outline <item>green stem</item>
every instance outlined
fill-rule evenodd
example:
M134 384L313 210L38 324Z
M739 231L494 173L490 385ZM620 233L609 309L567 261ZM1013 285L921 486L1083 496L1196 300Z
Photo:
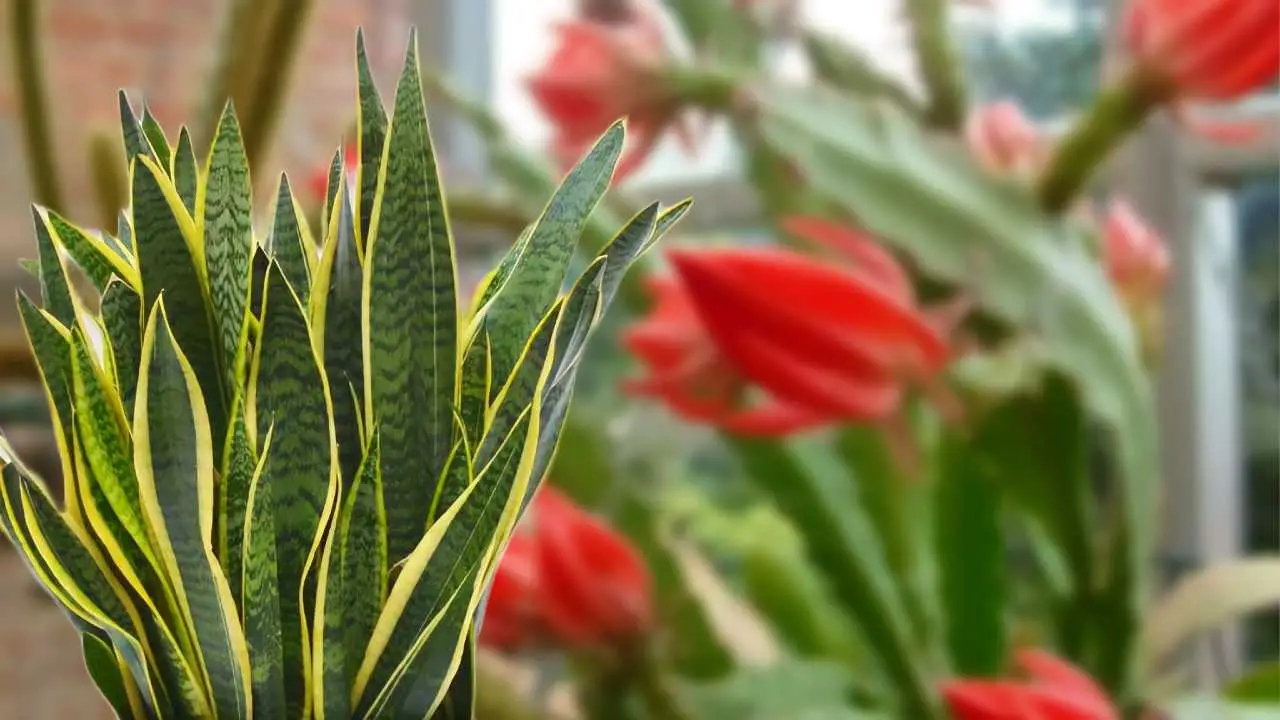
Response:
M262 67L261 56L276 3L269 0L233 0L226 10L218 43L218 52L213 73L193 137L197 148L205 148L211 141L226 102L232 101L239 118L250 118L253 89Z
M57 165L53 148L40 46L41 34L38 21L39 5L38 0L12 0L9 30L13 51L14 73L20 101L28 169L34 196L39 203L62 214L64 210L62 194L57 175Z
M912 25L911 39L924 81L928 91L929 105L926 116L929 125L938 129L957 130L964 124L967 102L961 60L949 33L948 0L906 0L906 10Z
M529 705L528 701L519 693L514 690L507 679L481 659L475 664L476 672L475 717L484 720L540 720L542 715Z
M693 716L680 700L671 685L669 678L660 666L654 653L650 648L640 651L632 665L633 671L633 679L648 708L650 720L694 720Z
M1090 179L1114 149L1142 125L1145 120L1161 103L1163 94L1157 85L1136 72L1114 87L1101 93L1071 131L1057 146L1037 185L1037 196L1042 209L1054 214L1064 212L1083 191Z
M94 132L90 137L88 150L90 169L99 211L99 226L109 231L116 225L118 212L128 204L128 179L124 171L128 166L124 159L122 149L117 138L102 132Z
M741 81L740 76L725 69L713 67L677 66L665 70L662 77L662 84L675 100L677 107L693 107L715 112L730 112L736 107Z

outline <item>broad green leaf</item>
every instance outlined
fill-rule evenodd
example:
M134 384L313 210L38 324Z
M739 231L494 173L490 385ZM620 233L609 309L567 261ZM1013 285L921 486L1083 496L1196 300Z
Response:
M358 414L363 408L364 372L362 350L360 346L363 272L359 260L352 207L347 200L348 187L344 181L339 188L340 200L337 219L327 238L315 278L317 287L326 289L324 293L314 292L312 313L323 302L317 327L322 334L323 360L332 398L335 432L342 478L353 478L362 458L362 441Z
M132 201L133 225L143 292L144 309L149 312L163 292L176 342L191 363L204 396L214 442L221 448L224 438L229 398L218 367L218 354L211 326L212 319L201 265L204 255L192 243L197 231L171 183L151 159L143 157L135 164L132 182Z
M760 669L745 669L719 682L687 686L681 694L697 717L709 720L772 720L776 718L816 718L815 711L826 711L821 717L844 720L871 719L852 709L850 703L856 688L847 670L833 663L790 660L778 665Z
M1273 705L1280 705L1280 660L1260 664L1230 681L1224 689L1223 694L1226 698L1243 703L1265 703Z
M607 190L624 141L624 126L619 122L610 127L587 155L571 170L546 206L533 228L523 252L499 291L487 307L484 322L491 336L494 376L501 384L515 367L522 344L559 292L578 241L588 218Z
M290 713L300 712L307 700L304 676L304 639L311 608L302 606L302 592L306 575L313 565L325 520L332 511L338 485L337 460L327 383L316 356L305 313L278 265L271 263L264 291L262 325L250 376L249 429L260 439L274 423L273 445L265 471L272 485L272 500L276 506L275 520L280 606L287 697Z
M1168 703L1162 703L1160 709L1169 720L1280 720L1280 709L1270 705L1235 702L1219 697L1201 695L1181 698Z
M144 100L141 128L146 139L155 155L158 164L166 174L172 176L172 152L164 131Z
M771 539L752 543L741 558L741 580L744 594L756 611L768 620L775 634L799 657L835 661L851 668L860 666L862 661L857 635L849 616L838 610L828 592L803 556L789 548L781 547Z
M1204 568L1183 579L1146 611L1140 648L1144 669L1149 671L1196 634L1213 629L1254 611L1280 606L1280 555L1260 555L1219 562Z
M179 141L173 153L171 175L177 192L188 212L195 216L197 205L197 198L200 172L188 130L185 126L180 129Z
M50 227L68 254L83 270L98 291L104 292L114 275L129 284L131 288L136 288L140 282L137 271L121 248L110 245L106 235L100 236L77 227L51 210L45 210L45 215Z
M214 445L203 398L193 370L170 329L163 299L152 313L144 339L143 359L134 424L134 453L142 506L154 535L161 560L177 590L184 618L196 641L199 664L209 691L212 706L219 717L252 718L247 645L228 584L212 551L214 488Z
M796 165L818 196L833 202L866 229L913 256L924 272L936 279L959 284L988 314L1034 335L1045 348L1045 360L1077 382L1085 406L1114 433L1122 486L1123 530L1118 549L1125 554L1112 563L1106 613L1116 619L1110 626L1117 658L1130 658L1150 577L1149 563L1156 527L1158 464L1153 396L1129 320L1096 261L1077 243L1067 222L1046 218L1025 188L990 178L961 148L934 144L907 115L891 107L842 97L824 88L776 88L762 90L760 131L767 145ZM1125 668L1113 668L1101 680L1117 687L1124 685Z
M267 242L267 249L271 258L279 265L294 291L305 306L310 296L312 251L311 242L303 229L304 220L294 199L287 176L282 173L278 187L273 226Z
M217 534L217 555L230 585L232 597L238 607L243 607L243 568L245 528L249 498L256 469L259 464L259 455L255 450L249 435L242 398L238 397L232 406L231 420L232 425L221 457L218 490L217 516L214 521Z
M858 497L857 487L835 458L813 438L796 439L785 446L761 439L730 438L732 445L754 482L793 523L804 540L808 557L824 574L836 596L857 623L870 651L881 660L887 680L894 684L902 715L922 719L939 717L926 661L916 648L908 614L902 602L873 525Z
M354 679L386 596L387 572L386 521L379 468L378 432L374 430L340 515L337 528L326 551L326 572L319 583L315 656L319 664L316 673L320 679L316 705L321 718L345 719L351 716L351 696Z
M440 659L438 653L414 652L433 631L445 636L447 655L453 656L462 641L462 624L434 624L475 577L476 572L489 553L509 508L513 493L522 493L531 467L531 438L537 423L530 418L536 408L528 408L502 440L489 463L478 470L474 484L428 530L404 564L375 627L371 642L356 678L357 714L411 689L398 686L401 677L415 678L423 663L430 664Z
M33 206L32 211L35 229L39 262L41 293L44 304L43 308L65 327L70 328L77 324L77 304L73 298L70 281L58 253L58 249L53 239L54 235L43 215L41 209Z
M134 403L141 357L142 326L143 320L140 296L122 280L113 279L104 290L100 303L100 315L102 319L108 345L111 351L116 384L127 417L131 417Z
M499 391L489 411L486 431L475 452L476 464L483 467L494 456L500 445L506 442L507 433L530 408L536 405L550 379L550 372L553 368L555 359L551 352L557 328L563 317L564 300L557 300L550 310L542 319L527 342L520 355L518 364L504 385ZM441 506L446 508L452 504L452 498L442 498Z
M118 104L124 145L127 159L132 167L134 159L141 156L155 157L155 152L131 108L126 94L122 89L118 94ZM167 167L169 158L165 157L162 166Z
M1092 502L1091 470L1088 462L1089 426L1071 381L1055 373L1042 378L1038 394L1019 393L988 412L974 441L974 451L982 453L997 469L1002 491L1022 514L1031 536L1045 539L1035 545L1042 555L1040 561L1058 607L1056 626L1059 653L1078 663L1086 663L1091 644L1107 641L1105 617L1095 611L1094 600L1097 570L1095 540L1097 514Z
M1005 668L1008 640L1006 617L1008 593L1007 560L997 479L991 476L990 468L964 439L949 437L944 440L937 492L934 533L940 579L941 606L944 612L946 642L953 671L962 676L998 677Z
M136 696L136 687L130 687L132 680L125 675L128 669L118 662L115 651L110 643L97 635L87 632L81 632L82 652L86 669L95 685L119 718L128 718L136 716L143 711L141 707L132 704L131 696Z
M261 717L289 717L286 681L284 639L287 626L282 625L282 598L279 580L277 517L282 509L276 502L273 479L268 473L269 458L275 453L274 426L266 430L260 459L252 470L241 530L243 558L236 564L242 574L240 580L243 590L243 615L251 668L251 680L254 711Z
M439 477L453 444L453 410L458 359L458 325L454 250L423 103L415 34L410 43L389 127L364 267L362 339L365 359L365 417L382 427L381 446L383 482L388 518L388 547L393 563L407 555L421 537L433 496L422 480Z
M370 69L364 43L363 30L357 29L357 62L358 96L360 110L357 121L357 145L359 161L356 186L354 190L359 223L356 228L356 244L362 257L370 236L384 148L387 135L387 115Z
M210 285L210 300L223 380L229 388L238 388L244 359L244 346L247 321L246 312L249 296L251 254L255 246L252 231L252 183L239 125L232 106L228 104L224 109L209 153L195 215L201 225L205 246L206 275Z
M873 426L844 428L835 440L835 448L845 466L856 478L860 498L884 550L885 556L911 619L912 627L921 643L932 645L941 642L940 631L943 620L936 581L939 560L935 548L934 514L936 482L923 482L907 473L890 448L882 430Z

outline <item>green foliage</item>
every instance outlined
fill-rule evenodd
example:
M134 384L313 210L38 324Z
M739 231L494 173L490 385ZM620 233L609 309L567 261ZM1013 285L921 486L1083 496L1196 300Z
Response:
M416 39L411 39L391 113L383 110L360 49L361 144L357 182L336 181L317 258L309 229L287 182L281 182L266 237L255 236L249 164L236 115L228 104L206 153L197 155L185 127L172 148L149 112L139 121L121 96L122 126L130 163L130 206L115 237L98 237L39 207L34 214L42 305L20 297L22 319L45 385L66 481L65 508L56 508L39 479L5 446L0 524L46 589L79 628L89 672L120 717L312 718L469 716L475 690L472 622L508 538L555 449L585 344L630 264L684 213L687 202L661 213L655 203L622 228L565 295L560 294L574 246L613 171L624 135L616 125L566 178L479 307L464 318L458 310L454 244L423 105ZM65 257L79 264L101 294L96 315L70 283Z

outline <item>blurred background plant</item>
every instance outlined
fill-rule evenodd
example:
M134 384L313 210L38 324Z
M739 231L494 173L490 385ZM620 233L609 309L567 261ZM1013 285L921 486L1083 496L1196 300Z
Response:
M611 193L580 240L585 261L635 209L628 192L661 160L691 166L730 143L742 159L734 202L754 208L744 227L706 214L702 192L690 219L703 230L676 235L627 286L590 357L544 493L507 553L482 626L481 718L981 718L1252 717L1280 717L1280 538L1280 420L1275 157L1241 203L1240 320L1249 486L1247 541L1264 554L1187 569L1162 553L1171 468L1159 445L1186 441L1168 433L1154 383L1164 365L1189 362L1168 348L1188 309L1168 299L1187 258L1108 179L1123 150L1153 132L1181 132L1223 152L1273 129L1214 123L1214 109L1272 85L1280 68L1280 12L1273 1L1048 0L1038 4L1049 20L1015 32L1006 21L1011 1L901 0L877 26L899 43L906 72L809 15L806 0L579 0L548 30L549 54L523 71L528 103L547 119L548 142L535 149L505 113L441 70L430 75L436 108L448 108L484 151L484 182L450 191L454 220L477 238L464 258L476 278L537 214L566 165L616 117L629 116L629 145ZM113 227L121 199L117 137L91 134L83 159L61 148L46 97L39 3L12 0L8 32L32 198L88 227ZM197 117L212 122L221 96L236 101L251 159L269 157L285 104L312 2L215 3L221 15L217 60L183 85L198 88ZM1249 666L1219 660L1206 678L1198 638L1239 639L1239 619L1270 609L1244 632ZM95 207L70 207L59 169L72 163L90 169ZM0 425L39 422L44 398L13 389ZM315 224L333 169L305 166ZM333 117L321 146L355 141ZM29 380L34 370L17 349L10 376ZM202 149L208 128L197 121L192 146ZM277 188L275 176L255 178L264 194ZM1199 392L1234 393L1226 379Z

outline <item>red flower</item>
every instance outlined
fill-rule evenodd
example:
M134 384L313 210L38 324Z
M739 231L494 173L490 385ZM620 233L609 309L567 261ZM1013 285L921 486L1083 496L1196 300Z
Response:
M675 122L678 109L662 85L660 71L671 56L657 10L647 5L636 10L628 21L614 24L580 19L557 25L557 43L546 64L527 80L534 101L554 125L553 154L567 170L616 119L628 116L628 146L615 172L615 179L620 181L639 167L651 153L665 128L674 124L686 146L693 142L685 125Z
M1108 273L1115 287L1126 297L1138 301L1158 298L1163 290L1170 268L1170 260L1163 238L1140 217L1128 203L1122 200L1113 200L1103 224L1104 259Z
M1028 677L1028 681L1018 682L1003 680L954 680L943 685L942 693L955 720L1119 720L1119 712L1093 680L1073 666L1045 652L1028 649L1017 654L1016 663Z
M644 637L653 622L649 575L640 556L623 538L598 519L578 507L549 485L539 491L525 520L511 540L496 572L479 638L487 646L507 650L544 644L577 649L614 647Z
M1125 17L1124 37L1131 52L1142 67L1167 83L1178 96L1187 99L1226 101L1238 99L1263 87L1280 75L1280 3L1270 0L1131 0Z
M785 227L839 253L846 268L787 250L729 248L668 253L677 276L650 283L658 303L651 314L624 335L624 344L648 367L647 376L626 385L631 392L658 398L687 419L705 422L742 434L779 435L839 422L882 422L895 418L909 383L937 390L936 377L952 356L944 338L955 321L917 310L908 279L892 257L870 239L833 223L811 218L793 218ZM765 398L752 403L745 390L753 386L764 392Z
M966 140L971 152L984 167L996 173L1029 174L1038 170L1045 158L1045 145L1038 129L1017 104L1011 101L1000 101L977 108L969 117L964 130Z

